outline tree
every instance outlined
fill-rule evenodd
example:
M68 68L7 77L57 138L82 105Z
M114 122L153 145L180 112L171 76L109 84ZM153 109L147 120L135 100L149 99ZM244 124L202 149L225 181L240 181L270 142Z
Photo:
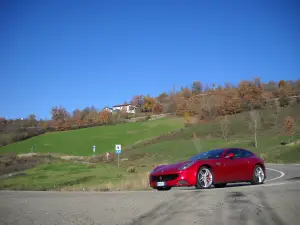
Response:
M28 117L28 122L29 126L36 126L37 124L36 115L35 114L32 114L28 115L27 119Z
M251 129L254 139L254 145L257 149L258 146L257 135L257 130L259 126L260 119L260 115L258 111L256 110L251 110L249 113L250 117L249 124L249 128Z
M249 109L253 109L262 105L263 100L262 96L263 90L263 86L260 81L259 78L257 78L253 81L244 81L240 82L240 83L237 90L238 90L239 97L243 100L244 105L246 105Z
M291 82L287 82L283 80L282 80L278 83L278 87L277 91L274 92L274 95L279 98L278 100L281 107L283 107L289 105L289 96L291 96L295 94L295 91L293 86Z
M230 120L229 122L228 116L224 116L220 121L221 128L223 137L224 140L228 140L228 135Z
M164 109L162 105L163 104L161 104L158 102L156 102L153 106L152 111L153 113L158 114L162 113Z
M69 122L70 118L70 115L64 107L56 107L58 106L54 107L51 110L53 124L57 131L58 130L63 130L65 129L64 124L68 119Z
M223 116L228 115L236 114L241 112L242 111L241 104L242 104L241 99L236 96L226 96L224 100L222 102L219 108L219 114Z
M142 107L144 103L144 99L143 95L137 95L135 96L134 96L130 102L130 104L136 106L138 108L142 108Z
M29 115L28 116L28 120L35 121L36 119L36 115L35 114L31 114Z
M77 109L75 109L72 113L72 119L75 123L77 127L78 128L84 125L83 116L83 114L81 110Z
M194 81L192 85L192 94L195 95L200 94L202 92L203 88L203 86L201 82L199 81Z
M98 113L99 114L97 110L93 109L91 110L90 110L88 114L85 117L85 122L89 125L94 125L98 123L99 123L99 117Z
M291 139L294 134L293 127L295 123L294 117L293 119L291 116L287 116L285 119L285 132L288 134L289 138L289 142L291 142Z
M153 107L155 103L156 102L154 98L153 98L148 95L146 96L144 96L144 100L143 111L146 112L152 112Z
M189 98L193 95L192 94L191 90L187 87L184 88L183 86L181 89L180 95L185 98Z
M6 128L7 121L4 117L0 117L0 132L3 132Z
M99 115L100 123L103 124L108 124L112 122L112 114L109 112L105 110L104 110L100 112Z
M166 92L164 92L160 94L157 98L158 101L161 102L166 102L167 101L169 96L168 95Z
M180 98L182 99L178 99L176 106L176 115L181 116L183 116L185 112L189 112L188 106L187 103L188 101L184 99Z
M184 115L184 122L185 126L189 124L191 119L190 114L189 112L185 112Z

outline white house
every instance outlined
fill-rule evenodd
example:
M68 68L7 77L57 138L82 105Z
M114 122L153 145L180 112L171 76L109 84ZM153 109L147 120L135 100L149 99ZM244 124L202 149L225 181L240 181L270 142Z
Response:
M113 112L113 109L108 107L103 108L104 111Z
M125 109L126 112L129 113L136 113L136 109L137 107L133 105L129 104L120 104L122 105L117 105L113 106L113 111L121 111Z

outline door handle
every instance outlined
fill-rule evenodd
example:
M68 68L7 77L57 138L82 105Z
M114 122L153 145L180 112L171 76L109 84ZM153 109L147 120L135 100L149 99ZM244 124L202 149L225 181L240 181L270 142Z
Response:
M220 162L216 162L216 165L220 166Z

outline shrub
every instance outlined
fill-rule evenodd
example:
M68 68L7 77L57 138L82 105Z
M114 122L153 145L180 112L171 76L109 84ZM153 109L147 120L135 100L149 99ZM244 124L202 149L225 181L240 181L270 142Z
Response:
M127 172L130 173L136 173L137 172L137 168L135 166L131 166L127 168Z

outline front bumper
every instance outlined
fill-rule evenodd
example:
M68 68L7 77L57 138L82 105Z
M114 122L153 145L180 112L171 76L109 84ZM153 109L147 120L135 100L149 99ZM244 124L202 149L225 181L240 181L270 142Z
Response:
M149 179L149 183L152 188L163 187L172 187L195 186L196 184L196 173L192 173L187 171L178 171L178 173L163 173L165 174L154 173L150 174ZM158 182L164 182L164 186L157 186Z

